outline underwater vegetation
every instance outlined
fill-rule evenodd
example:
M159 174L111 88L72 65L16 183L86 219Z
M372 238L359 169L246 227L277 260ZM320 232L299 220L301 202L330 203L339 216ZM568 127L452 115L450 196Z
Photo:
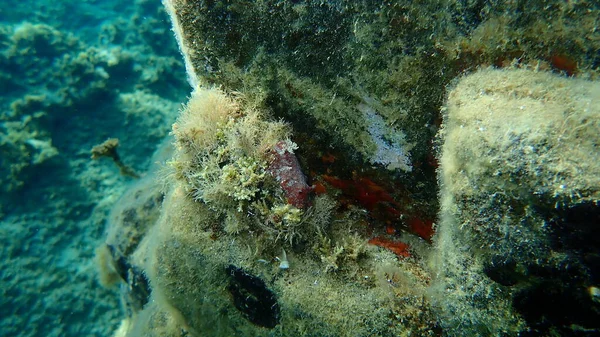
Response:
M600 188L600 86L598 82L600 39L598 3L587 1L424 2L320 1L239 1L163 0L172 23L175 40L166 30L152 30L159 22L131 18L130 30L108 25L100 38L111 47L99 48L49 25L24 24L3 29L7 67L27 72L28 85L11 73L12 88L42 86L43 78L54 78L47 91L10 91L0 145L12 164L0 164L5 193L25 190L35 170L83 147L86 161L113 172L97 182L119 179L117 170L134 179L119 201L107 200L98 216L106 221L105 239L95 251L99 280L122 301L122 315L115 336L507 336L595 335L600 330L598 237ZM170 71L182 61L159 50L165 40L177 41L187 72L190 96L182 107L178 90L185 76ZM84 129L63 113L68 108L89 111L92 118ZM149 49L115 47L142 38ZM108 111L119 116L118 122L99 123ZM82 135L100 125L104 131L88 139ZM62 135L47 124L78 131ZM37 68L63 75L39 77ZM138 1L139 8L150 9L149 1ZM146 162L160 162L159 167L145 168ZM30 55L44 49L49 55Z
M385 336L416 335L480 336L596 333L598 316L595 241L598 213L598 134L597 33L593 28L599 10L589 3L522 7L516 3L469 5L448 2L376 4L368 2L239 2L165 1L187 68L192 94L173 127L174 153L162 177L165 195L158 218L149 225L133 253L120 253L132 270L145 270L151 290L151 302L126 314L121 331L125 336L177 335L182 329L193 335ZM530 20L534 12L543 10L552 21ZM543 299L544 289L550 289L554 299ZM574 215L584 211L590 222ZM121 246L112 240L107 241L108 247Z

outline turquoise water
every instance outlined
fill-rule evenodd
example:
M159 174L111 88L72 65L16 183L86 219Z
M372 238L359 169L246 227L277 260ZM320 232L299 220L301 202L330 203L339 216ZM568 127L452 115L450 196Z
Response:
M103 240L106 215L131 178L119 175L118 168L108 159L90 160L90 149L108 138L120 138L119 154L123 162L139 172L146 170L157 144L165 137L179 107L189 90L180 56L170 30L170 25L159 1L1 1L0 9L0 214L0 336L110 336L119 323L121 312L117 294L99 286L93 259L95 249Z

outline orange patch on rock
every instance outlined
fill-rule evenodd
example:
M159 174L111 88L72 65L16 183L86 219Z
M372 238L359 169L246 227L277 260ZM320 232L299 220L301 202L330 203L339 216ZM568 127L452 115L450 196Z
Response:
M550 57L550 62L553 67L558 70L565 72L568 76L572 76L576 73L578 69L576 61L569 57L564 55L557 54Z
M319 195L324 194L327 192L326 188L322 183L317 181L313 186L313 190L315 194Z
M430 242L434 234L433 221L431 220L423 220L419 218L413 218L407 221L408 225L408 229L413 233L426 240Z
M374 237L369 240L368 243L384 248L388 249L394 253L399 257L407 258L411 256L409 250L410 246L403 242L398 241L394 241L380 237Z
M415 234L429 242L434 234L433 221L413 210L407 210L403 205L410 204L411 200L407 198L400 203L396 201L387 190L370 179L365 177L356 177L346 180L328 175L321 175L323 180L333 187L341 190L346 197L352 199L350 203L357 203L369 211L372 216L386 224L386 233L391 235L395 233L396 229L393 224L404 223L406 227L411 233Z

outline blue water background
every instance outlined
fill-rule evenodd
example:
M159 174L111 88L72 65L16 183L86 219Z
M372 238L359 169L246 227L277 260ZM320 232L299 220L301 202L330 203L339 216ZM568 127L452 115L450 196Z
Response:
M189 92L183 65L170 29L170 24L159 1L84 1L80 0L42 1L0 1L0 180L0 336L110 336L118 326L122 315L116 291L103 288L98 284L93 251L102 242L108 213L131 179L120 175L114 164L108 159L90 160L90 149L110 137L120 138L119 152L123 161L142 174L150 165L150 157L160 141L166 136L180 104Z

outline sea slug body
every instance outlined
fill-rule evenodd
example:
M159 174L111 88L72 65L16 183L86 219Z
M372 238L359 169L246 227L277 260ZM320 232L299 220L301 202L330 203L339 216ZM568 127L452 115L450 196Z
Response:
M313 190L306 182L306 179L301 170L299 162L293 151L297 148L296 144L289 140L277 142L272 151L272 159L267 170L277 181L285 193L288 203L298 208L303 208L307 206L309 193Z

